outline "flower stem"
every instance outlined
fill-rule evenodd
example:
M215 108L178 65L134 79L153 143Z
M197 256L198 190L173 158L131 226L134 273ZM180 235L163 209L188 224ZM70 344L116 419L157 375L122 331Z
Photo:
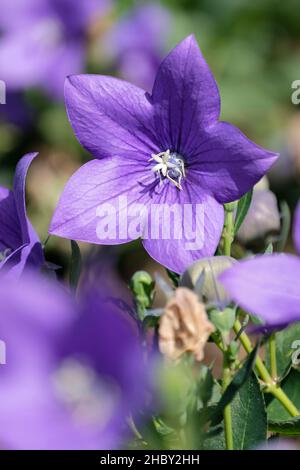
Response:
M230 256L231 254L231 246L233 241L234 221L234 212L236 204L237 203L229 203L224 205L225 213L225 218L223 232L222 236L223 242L223 252L225 256Z
M277 386L274 386L273 388L269 390L272 395L282 404L287 411L292 417L296 417L300 415L299 411L289 398L287 396L283 390L283 389Z
M278 386L269 373L260 357L257 356L255 364L258 373L260 377L264 382L266 386L266 391L272 394L284 407L293 418L300 415L299 411L287 396L283 390ZM252 344L249 338L245 332L240 334L239 338L246 352L249 354L251 353L253 349ZM234 325L234 330L237 335L242 327L240 322L237 319Z
M276 336L275 332L273 332L270 337L269 340L270 360L270 364L271 374L272 378L275 383L277 382L277 367L276 348Z
M272 375L270 375L261 358L257 356L255 364L258 374L265 384L267 392L271 393L284 407L289 413L293 417L299 416L299 411L287 396L283 390L276 384L277 374L276 351L275 337L271 337L270 342L271 372ZM229 256L231 255L231 247L234 237L233 230L234 232L234 211L237 203L230 203L224 205L225 211L225 219L222 237L223 241L223 251L224 255ZM234 325L234 330L236 334L239 334L239 339L247 353L250 354L253 349L251 341L245 332L240 333L242 326L238 319ZM229 417L230 410L227 413ZM225 430L226 428L226 421L225 423Z
M230 404L225 407L223 412L224 422L225 439L226 447L227 450L233 450L233 442L232 423L231 410L231 406ZM228 386L231 380L231 376L230 369L227 363L226 354L225 352L224 359L224 363L223 378L222 389L223 393L224 393Z

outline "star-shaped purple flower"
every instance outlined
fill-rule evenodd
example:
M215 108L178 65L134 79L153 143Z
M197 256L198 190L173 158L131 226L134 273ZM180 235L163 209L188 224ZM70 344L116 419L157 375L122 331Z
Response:
M254 257L254 258L237 263L231 268L227 270L220 276L220 280L233 299L247 311L252 314L256 315L263 321L266 328L271 329L281 328L286 326L291 323L300 321L300 258L296 256L284 254L275 254ZM300 255L300 203L296 212L294 227L294 237L295 245Z
M0 47L0 76L6 83L9 90L15 91L30 87L40 87L52 96L60 98L63 96L63 86L65 78L68 74L81 72L85 61L84 55L87 29L90 22L108 11L110 0L13 0L1 0L1 15L0 24L1 28Z
M25 189L27 172L32 160L39 154L35 153L31 153L24 156L19 162L16 168L13 191L0 186L0 268L10 272L11 275L16 276L20 275L26 268L40 268L44 262L44 257L41 243L27 216L26 209Z
M177 208L192 207L190 217L186 217L175 227L173 236L144 236L147 224L148 234L166 227L161 218L155 221L144 218L141 234L145 248L154 259L174 271L181 273L197 259L214 255L219 242L224 222L223 203L238 199L252 187L272 165L277 155L262 148L251 142L236 128L228 123L219 121L220 111L220 98L216 82L200 51L194 36L189 36L170 52L159 68L151 95L128 83L111 77L88 75L71 76L66 80L65 91L66 107L71 124L79 141L96 159L89 162L76 172L67 184L54 215L49 232L67 238L101 244L123 243L139 237L136 232L124 234L124 217L139 204L144 216L147 211L163 204ZM99 215L105 204L117 214L115 236L111 233L109 239L99 233ZM202 235L201 247L196 249L186 249L194 230ZM204 220L196 216L197 205L202 207ZM126 198L125 210L120 203L121 196Z
M0 275L0 293L2 305L0 315L1 346L0 357L0 417L2 424L0 431L1 447L14 450L83 450L120 448L125 431L127 438L129 429L125 421L144 401L145 382L146 374L137 333L129 318L98 291L87 294L77 302L58 284L28 272L21 279L11 281Z

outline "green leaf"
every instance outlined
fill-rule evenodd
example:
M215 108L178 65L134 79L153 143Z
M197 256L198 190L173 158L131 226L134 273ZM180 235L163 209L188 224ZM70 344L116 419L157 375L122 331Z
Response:
M300 415L299 417L293 418L289 420L283 421L274 421L272 420L268 421L268 430L271 432L278 434L290 436L300 436Z
M223 411L226 406L232 401L239 390L246 382L250 376L254 365L258 348L258 344L248 357L241 368L236 374L227 388L219 402L216 407L212 412L211 420L215 422L219 418Z
M267 437L267 415L263 395L254 373L247 381L239 391L232 404L232 421L234 448L237 450L249 449L254 448L260 443L264 442Z
M300 372L295 369L292 369L287 377L282 381L281 386L285 393L298 409L300 409ZM274 398L269 404L267 408L268 415L268 419L274 421L285 421L289 419L290 415L279 401Z
M215 384L215 381L210 369L208 367L204 366L203 366L200 371L199 383L198 388L198 393L197 393L201 401L203 406L206 407L211 399L212 397Z
M246 216L250 206L252 200L253 190L252 190L247 193L239 200L235 219L234 234L236 235L244 220Z
M209 316L211 321L217 329L221 332L226 333L230 331L234 324L236 316L236 312L235 309L229 308L230 307L226 308L222 311L216 309L212 309L209 313Z
M207 433L206 434L204 439L202 443L202 450L225 450L226 446L225 442L225 438L223 425L216 425L218 426L211 427Z
M281 381L289 372L293 365L292 360L293 356L296 352L296 348L300 349L300 323L296 323L283 330L276 333L276 353L278 376ZM267 368L270 368L270 357L269 346L267 342L266 347L266 360ZM299 342L297 345L297 340Z
M267 436L267 415L263 395L257 380L253 373L236 394L231 404L231 410L234 448L236 450L253 449L266 440ZM222 423L222 427L214 426L208 433L203 445L204 449L225 449L225 439L223 425Z
M81 271L82 261L80 250L80 249L76 241L71 240L71 256L70 275L69 279L70 281L70 285L72 289L76 290L78 285L79 280Z

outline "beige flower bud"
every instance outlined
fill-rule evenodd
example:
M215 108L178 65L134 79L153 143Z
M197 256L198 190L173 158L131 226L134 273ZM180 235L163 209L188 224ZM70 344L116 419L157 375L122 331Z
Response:
M196 294L184 287L179 287L175 292L174 296L167 304L163 314L160 319L159 334L159 346L161 353L172 360L176 360L186 352L192 353L197 361L201 361L204 356L204 347L210 335L214 330L214 326L208 320L205 309L204 304L200 302Z

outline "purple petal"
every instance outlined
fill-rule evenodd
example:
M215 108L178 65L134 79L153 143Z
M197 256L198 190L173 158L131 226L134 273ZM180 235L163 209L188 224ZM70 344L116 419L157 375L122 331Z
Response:
M137 237L131 237L127 230L128 226L124 214L134 203L147 204L149 200L147 185L147 178L153 178L152 171L146 172L144 167L139 168L133 160L121 161L116 157L103 160L93 160L84 165L71 177L66 186L56 209L50 225L49 233L59 236L99 244L113 244L124 243ZM100 234L100 229L105 226L100 222L109 217L108 235ZM125 232L120 227L121 222L124 226Z
M2 277L0 284L0 295L3 302L0 318L1 340L5 342L6 348L7 363L0 368L0 414L5 428L0 429L0 437L1 445L8 449L35 449L88 448L92 445L96 446L96 439L87 432L81 433L80 427L76 427L72 421L71 416L54 397L53 390L53 376L56 366L56 349L69 328L75 316L74 305L71 299L59 285L37 276L28 273L18 282Z
M149 229L149 238L143 240L143 245L152 258L164 266L173 271L181 274L193 263L200 258L213 256L219 243L223 227L224 219L224 212L223 207L211 197L199 197L199 192L196 187L189 187L190 200L181 192L174 188L177 200L179 210L178 215L177 222L170 224L164 219L166 212L159 218L159 222L155 224L151 223ZM154 239L150 232L158 230L160 226L159 239ZM171 225L171 238L167 232L160 232ZM169 204L173 203L168 197L167 200ZM170 192L174 189L169 186Z
M94 157L99 158L117 156L121 158L147 161L152 153L157 153L161 151L156 142L156 137L151 125L152 108L146 96L144 91L123 81L113 78L93 75L70 76L66 81L65 88L65 101L70 122L79 141Z
M4 368L0 367L1 379L0 391L3 384L3 378L17 371L21 372L29 369L34 373L44 374L45 358L42 354L46 354L45 348L49 347L53 340L60 341L61 334L73 319L73 303L64 290L59 285L32 272L28 272L20 279L11 279L1 273L0 294L2 305L0 320L1 339L6 343L9 360Z
M12 192L4 188L0 188L0 211L1 217L0 240L0 248L3 252L2 255L6 254L5 259L1 259L0 266L13 277L21 275L26 267L40 268L44 261L43 251L38 237L27 217L25 193L26 177L28 169L32 161L37 155L35 152L24 156L19 162L17 166L14 181L14 191Z
M88 301L83 299L79 310L70 296L55 283L28 273L18 282L1 277L0 281L0 295L3 303L0 318L1 339L5 342L7 362L0 370L0 414L3 425L0 430L0 438L1 446L7 449L109 449L118 447L126 419L134 404L141 403L144 391L145 370L137 336L127 318L110 305L104 303L98 291L96 297L91 296ZM94 392L98 394L95 408L89 408L90 404L85 401L78 408L74 408L58 386L61 378L61 366L75 362L88 369L97 383ZM89 384L75 374L75 383L68 381L70 388ZM115 392L113 397L107 395L109 391ZM89 387L84 389L85 397L89 391ZM111 388L104 389L105 381ZM86 405L89 412L85 415Z
M189 163L191 169L199 174L202 180L202 186L221 203L231 202L240 198L254 186L270 168L279 155L258 146L247 138L240 130L228 123L224 122L219 122L205 130L204 138L203 142L191 156Z
M40 378L25 375L25 377L17 377L13 384L16 388L8 387L4 392L3 401L5 408L0 407L4 429L0 434L2 444L6 449L13 450L88 450L113 449L117 447L116 436L112 431L104 433L87 426L76 425L70 413L55 400L51 388L53 384L50 377ZM18 387L22 387L22 394L16 392Z
M294 221L293 233L294 243L297 251L300 255L300 204L299 202L295 212Z
M44 263L44 259L43 250L40 242L32 243L22 245L12 252L0 265L1 268L5 270L6 275L11 278L16 279L22 275L26 269L37 270L41 268Z
M0 262L3 260L4 256L10 254L12 249L13 250L19 247L22 243L22 233L15 204L15 200L13 192L3 187L0 187L0 221L1 219L0 228L0 251L2 256Z
M110 377L119 384L128 399L135 399L125 405L129 408L137 404L137 399L141 404L143 384L136 380L137 375L140 379L146 375L141 359L142 355L136 322L116 305L107 293L99 292L99 285L96 290L88 292L81 301L81 313L74 322L68 336L63 338L62 351L62 357L77 356L84 358L88 364L102 376ZM99 343L99 331L103 332ZM110 354L113 345L114 353ZM118 345L115 349L114 345Z
M44 259L43 250L39 238L31 224L27 216L26 205L26 178L29 167L33 159L37 157L38 153L29 153L22 158L17 165L14 180L14 196L16 211L19 221L20 231L22 238L22 242L18 247L5 261L5 269L10 271L10 275L16 275L17 276L23 273L24 269L29 267L38 269L44 264Z
M152 99L155 110L155 118L156 130L160 138L163 150L169 149L174 150L187 157L194 145L195 138L199 141L202 129L216 122L220 113L220 98L217 85L213 76L201 53L194 36L189 36L176 47L171 52L163 61L158 71L153 90Z
M232 298L248 312L257 316L268 326L276 326L293 322L300 320L300 261L297 257L289 255L266 255L243 261L235 265L220 276L220 280Z
M33 242L39 242L39 238L33 229L27 217L26 206L26 181L27 173L33 159L37 157L38 153L30 153L22 157L18 164L16 168L14 180L14 194L17 212L22 232L22 237L23 243Z

